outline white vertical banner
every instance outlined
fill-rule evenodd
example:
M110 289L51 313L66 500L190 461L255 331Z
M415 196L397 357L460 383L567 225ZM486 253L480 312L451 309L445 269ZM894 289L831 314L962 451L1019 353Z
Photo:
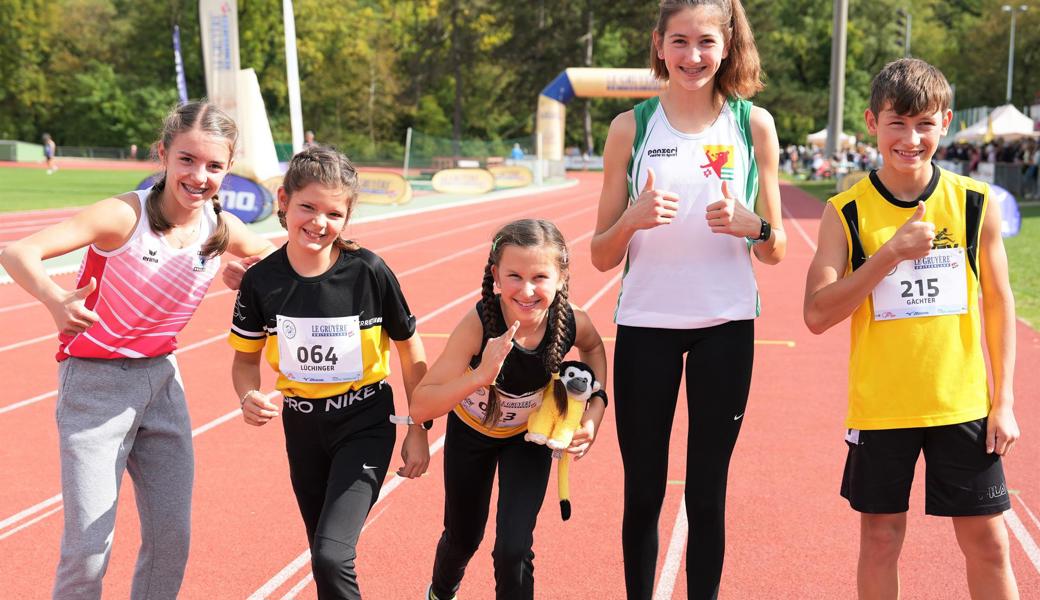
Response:
M262 183L281 174L271 130L257 76L253 69L244 69L239 71L237 78L238 102L237 122L239 131L239 139L236 154L236 159L231 172Z
M237 120L237 80L240 67L238 26L237 21L237 0L199 0L199 13L205 74L208 99L222 108Z
M283 0L283 17L285 37L285 46L287 73L288 94L292 143L293 152L299 152L302 148L304 135L303 131L302 112L298 67L294 14L292 0Z

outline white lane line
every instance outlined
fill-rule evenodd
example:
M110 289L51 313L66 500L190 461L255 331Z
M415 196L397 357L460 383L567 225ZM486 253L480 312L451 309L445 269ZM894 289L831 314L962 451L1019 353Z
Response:
M786 219L793 224L795 228L813 251L815 252L817 248L816 244L801 225L797 219L791 215L791 213L781 204L782 211Z
M0 346L0 352L11 350L47 340L52 340L57 341L58 332L53 332L42 336L17 342L6 346Z
M593 295L586 303L583 308L586 312L603 296L609 291L621 280L624 273L620 272L615 276L609 282Z
M683 497L679 507L671 538L656 590L653 596L653 600L668 600L672 598L676 581L680 568L684 549L687 543L688 525L686 513L685 498Z
M40 511L56 503L60 503L62 499L62 494L58 494L46 500L5 519L0 522L0 531L11 525ZM193 438L241 414L241 409L236 409L191 431ZM24 528L29 526L56 512L63 507L59 506L55 509L13 529L0 534L0 540L5 538ZM279 392L273 392L267 395L272 400L278 396Z
M6 406L0 407L0 414L12 411L22 407L30 405L48 398L57 396L57 390L52 390L52 391L21 401Z
M6 307L0 308L0 314L33 306L41 304L37 301L33 301L20 304L12 305Z
M15 528L0 534L0 541L44 519L49 516L62 510L63 505L59 505L59 506L31 520L26 522Z
M1008 509L1004 514L1007 525L1014 535L1018 540L1027 556L1037 572L1040 573L1040 548L1030 534L1013 509Z

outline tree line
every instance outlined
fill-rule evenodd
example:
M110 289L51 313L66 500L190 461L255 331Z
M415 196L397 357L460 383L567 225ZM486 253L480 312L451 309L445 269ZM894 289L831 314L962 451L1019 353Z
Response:
M295 11L304 123L322 142L334 144L359 160L399 155L407 127L447 138L507 139L532 134L537 93L567 66L647 67L656 2L620 2L609 0L295 0ZM38 140L48 130L60 145L145 147L155 139L160 120L177 100L171 37L173 25L179 25L189 96L205 96L197 0L3 0L0 13L0 139ZM845 103L845 131L864 134L862 114L868 100L870 78L887 62L904 55L896 10L907 7L912 13L911 54L939 66L955 86L957 107L1004 104L1010 19L998 0L850 0ZM796 142L827 124L833 0L744 0L760 51L767 88L753 100L774 114L781 142ZM238 0L241 66L256 70L276 141L290 141L281 0ZM1032 104L1040 86L1040 9L1017 14L1013 103ZM568 106L567 144L600 151L612 117L634 104L631 99L577 99Z

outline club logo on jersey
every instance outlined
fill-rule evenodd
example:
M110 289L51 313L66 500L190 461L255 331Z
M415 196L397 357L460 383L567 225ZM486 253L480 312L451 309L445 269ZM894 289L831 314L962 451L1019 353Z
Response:
M201 252L195 256L193 260L193 272L200 272L205 270L209 257L202 255Z
M157 264L161 261L157 258L158 250L157 248L146 248L146 253L140 257L143 261L152 263Z
M705 164L700 165L706 178L710 178L713 172L720 180L730 181L734 181L734 160L733 162L734 148L732 145L705 145L704 150L707 161Z
M936 233L932 247L933 249L948 248L956 248L960 246L951 238L948 228L943 227L940 231Z
M649 158L662 158L677 157L677 145L676 147L664 148L651 148L647 150L646 156Z

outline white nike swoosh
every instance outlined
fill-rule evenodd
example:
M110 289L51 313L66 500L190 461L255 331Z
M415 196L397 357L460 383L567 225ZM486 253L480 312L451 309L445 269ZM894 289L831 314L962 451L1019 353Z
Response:
M735 421L740 419L743 417L744 413L739 414L741 415L737 415L733 417L734 422Z
M376 469L378 467L369 465L367 463L363 463L363 464L362 468L366 470L372 469Z

